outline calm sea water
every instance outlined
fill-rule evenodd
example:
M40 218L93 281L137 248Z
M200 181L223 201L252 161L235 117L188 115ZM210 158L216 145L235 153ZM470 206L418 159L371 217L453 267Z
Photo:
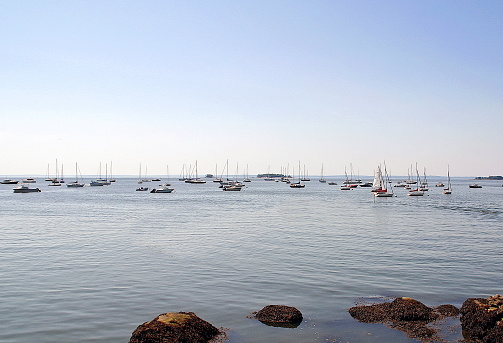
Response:
M136 179L119 179L111 186L82 188L50 187L42 179L33 185L43 190L35 194L14 194L10 185L0 185L0 328L0 342L127 342L136 327L164 312L192 311L215 326L229 328L230 343L343 342L416 342L402 333L377 324L358 324L346 311L362 297L410 296L432 306L449 303L460 306L467 297L482 297L503 292L503 188L499 181L481 181L482 189L468 189L469 179L454 179L452 195L441 195L441 188L431 187L427 197L408 197L404 189L394 189L398 197L374 199L367 187L343 192L338 187L312 181L303 189L291 189L285 184L254 179L243 192L222 192L215 183L195 185L172 181L176 193L154 194L136 191ZM296 329L269 327L246 316L270 304L296 306L304 315L304 322ZM455 329L447 337L451 342L461 338L458 320L449 322ZM159 183L145 183L151 188Z

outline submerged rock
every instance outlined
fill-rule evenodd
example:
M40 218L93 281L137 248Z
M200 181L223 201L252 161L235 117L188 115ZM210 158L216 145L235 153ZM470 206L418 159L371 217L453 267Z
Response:
M268 305L263 308L257 312L252 313L256 319L265 324L272 326L289 327L293 328L298 326L302 322L303 318L302 314L297 308L283 305Z
M361 322L368 323L377 323L381 322L389 327L400 330L406 333L409 337L425 341L439 340L438 331L433 328L426 325L440 318L458 315L459 311L454 305L442 305L435 308L431 308L412 298L403 297L397 298L390 302L376 304L355 306L350 308L349 312L351 316Z
M503 296L497 294L497 295L486 298L468 298L463 304L460 311L461 315L460 321L463 329L464 335L473 340L477 340L488 343L498 343L503 342Z
M129 343L205 343L210 341L222 333L221 331L209 323L201 319L192 312L173 312L160 315L151 321L139 325L133 333Z

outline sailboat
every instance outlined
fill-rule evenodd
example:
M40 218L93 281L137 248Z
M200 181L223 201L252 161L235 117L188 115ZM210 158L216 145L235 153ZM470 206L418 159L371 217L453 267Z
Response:
M447 172L448 178L448 184L446 189L445 187L442 193L445 194L452 194L452 191L450 179L450 175L449 166L448 167L448 174Z
M419 187L419 190L424 191L422 192L427 191L428 191L428 184L426 174L426 168L424 168L424 179L422 183L421 181L421 187Z
M99 178L98 176L97 180L91 181L89 185L92 186L99 186L110 185L110 183L111 182L107 181L106 176L103 180L102 175L101 163L100 161L99 170ZM106 168L106 170L106 175L108 172Z
M301 180L302 181L310 181L310 178L308 176L308 170L306 174L306 169L304 164L304 171L303 176Z
M304 180L301 178L301 174L300 161L299 162L299 182L295 183L291 183L288 185L292 188L304 188L305 186L305 184L303 184L300 182ZM293 170L293 175L295 174Z
M195 178L191 178L191 179L185 181L186 183L195 184L205 184L206 182L206 181L199 178L198 177L197 161L196 159L195 166Z
M236 166L236 171L234 180L230 180L229 178L228 171L228 159L226 165L227 167L227 182L222 182L220 188L222 188L224 192L225 191L240 191L244 188L244 184L238 181L237 182L238 167L238 163Z
M217 172L217 163L215 166L215 180L214 178L213 182L218 183L222 182L222 178L221 177L219 178L216 176L218 175ZM223 172L222 173L223 175Z
M319 180L320 183L325 183L327 182L323 175L324 170L323 166L324 167L322 163L321 174L321 178Z
M387 185L388 187L389 181L388 183L389 177L387 173L386 166L384 163L384 171L385 175L383 176L380 164L375 173L375 175L372 192L374 192L375 197L393 197L393 188L391 188L391 192L388 192Z
M245 178L244 176L243 182L251 182L251 180L249 178L248 168L248 164L247 163L246 173Z
M58 163L56 158L56 177L52 179L51 180L51 184L50 182L49 186L61 186L61 182L60 184L58 177L59 177Z
M80 187L84 187L84 183L79 183L78 180L78 167L76 162L75 167L75 173L76 177L75 179L76 181L65 184L68 186L66 187L72 187L76 188Z
M112 175L113 175L112 170L113 164L112 166L112 161L111 161L110 176L109 182L116 182L116 178L115 180Z
M47 173L45 181L53 181L53 177L52 179L50 176L49 164L48 163L47 169Z
M350 180L348 178L347 172L345 167L345 175L346 179L343 183L340 188L342 190L349 190L353 189L348 185L350 184Z
M422 196L424 195L424 191L423 191L419 188L417 188L413 190L411 189L408 194L410 196ZM416 182L415 180L413 184L417 184L418 185L420 184L420 180L419 175L417 168L417 162L416 164Z

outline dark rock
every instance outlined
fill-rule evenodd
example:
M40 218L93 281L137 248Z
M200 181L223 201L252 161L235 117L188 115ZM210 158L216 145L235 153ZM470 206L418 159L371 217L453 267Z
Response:
M478 340L489 343L498 342L503 342L503 329L500 328L503 326L503 297L499 295L495 295L487 298L468 298L463 304L460 311L462 315L460 319L464 335L468 338L474 340Z
M173 312L160 315L151 321L141 324L133 333L129 343L205 343L217 337L222 332L209 323L196 316L193 312Z
M430 322L436 319L438 316L433 309L414 299L410 298L402 297L404 298L397 298L391 302L387 315L388 318L392 321L419 321Z
M440 316L449 317L458 316L460 313L460 311L456 306L448 304L444 304L446 305L440 305L434 308L434 309Z
M288 327L296 327L302 322L303 318L302 314L299 310L294 307L287 306L283 305L268 305L259 311L254 314L256 319L267 325L275 326Z
M351 316L361 322L370 323L376 323L380 322L392 328L400 330L406 333L409 337L422 340L433 340L437 339L438 334L436 330L426 325L440 317L440 313L418 301L414 299L404 297L402 298L395 298L392 302L367 305L361 305L349 308L349 312Z

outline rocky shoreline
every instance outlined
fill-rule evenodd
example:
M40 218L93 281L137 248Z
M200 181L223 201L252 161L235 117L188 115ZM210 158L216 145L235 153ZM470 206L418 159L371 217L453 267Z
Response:
M498 294L485 298L468 298L459 310L455 305L446 304L433 307L429 307L417 300L406 297L394 298L392 301L369 305L365 304L352 307L347 310L351 316L362 323L381 323L390 328L402 331L409 337L424 342L446 342L438 332L435 323L449 317L459 317L463 332L464 342L503 343L503 296ZM172 312L160 315L153 320L140 325L133 333L129 343L193 343L222 342L227 339L226 333L228 329L218 328L196 316L193 312ZM247 317L256 319L267 325L273 326L295 328L303 321L302 313L294 307L282 305L268 305L259 311L253 312Z

